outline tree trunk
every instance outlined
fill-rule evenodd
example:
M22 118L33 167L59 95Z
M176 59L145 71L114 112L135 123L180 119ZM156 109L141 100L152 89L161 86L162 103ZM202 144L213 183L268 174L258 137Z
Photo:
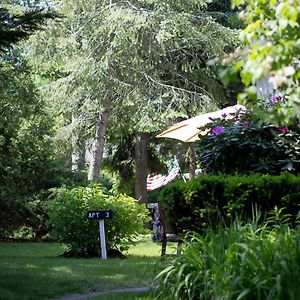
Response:
M85 164L85 141L83 137L82 138L81 130L79 130L75 129L72 134L72 155L71 157L72 161L72 165L71 167L73 172L76 172L84 170ZM76 123L78 116L77 112L73 112L72 117L72 123Z
M72 137L72 171L74 172L83 171L85 167L85 143L83 139L79 136L78 135Z
M136 135L135 153L136 171L135 194L137 201L138 199L140 203L147 203L147 152L148 134L146 133L138 132Z
M191 144L189 147L189 180L191 180L195 178L196 163L196 159L195 154L194 144Z
M108 125L108 120L110 112L110 109L106 108L104 108L100 114L96 124L96 132L94 141L92 147L90 163L89 167L88 180L93 181L97 181L99 178L100 174L100 170L103 157L104 146L105 140L105 136Z

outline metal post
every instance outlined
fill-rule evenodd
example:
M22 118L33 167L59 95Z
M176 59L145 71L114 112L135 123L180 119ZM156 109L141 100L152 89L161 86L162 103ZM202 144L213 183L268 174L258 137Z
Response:
M99 220L99 229L100 241L101 255L102 259L107 259L106 243L105 239L105 235L104 220L102 219L103 220Z

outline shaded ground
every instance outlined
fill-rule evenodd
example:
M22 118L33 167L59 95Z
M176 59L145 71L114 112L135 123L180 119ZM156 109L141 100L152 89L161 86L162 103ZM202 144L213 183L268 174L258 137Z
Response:
M150 287L140 287L138 288L128 288L118 289L110 291L102 292L92 292L85 294L75 294L62 297L58 298L54 298L53 300L75 300L88 299L93 298L97 296L108 295L112 295L118 293L126 293L130 292L139 293L144 293L152 291Z
M121 289L125 294L128 288L147 288L151 286L155 277L168 263L162 262L159 257L161 249L160 245L148 240L142 241L135 247L127 253L128 259L109 259L104 261L99 258L84 259L64 258L60 256L66 249L56 243L0 243L0 299L11 300L37 300L59 298L65 295L69 295L76 297L73 295L81 295L92 293L89 297L94 297L103 293Z

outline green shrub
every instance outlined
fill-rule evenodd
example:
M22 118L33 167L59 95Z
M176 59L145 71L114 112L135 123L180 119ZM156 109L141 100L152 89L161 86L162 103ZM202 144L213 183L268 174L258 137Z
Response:
M184 183L178 183L171 184L165 187L160 194L160 198L165 208L169 223L176 233L180 233L186 230L193 230L199 232L205 231L208 226L216 227L221 221L229 224L237 215L245 220L252 217L252 209L255 206L264 214L270 211L276 206L280 208L285 207L285 212L295 217L299 210L300 188L300 178L291 174L284 173L279 176L265 175L258 174L246 176L208 176L202 175L194 180Z
M13 231L19 228L21 223L22 224L23 224L24 206L20 198L15 197L15 199L13 199L9 197L2 197L2 195L7 195L8 191L3 192L4 188L0 193L0 239L4 239L9 238Z
M291 229L287 224L281 224L273 227L266 223L260 226L255 222L244 225L240 222L235 222L230 227L224 228L220 227L218 231L209 230L202 236L197 233L189 234L189 241L185 244L182 256L176 259L173 264L160 273L157 278L161 293L161 299L218 299L231 300L241 299L245 300L286 299L293 300L299 299L300 287L299 283L300 271L300 229Z
M87 219L87 211L92 210L111 209L113 213L113 219L105 221L106 241L107 249L117 248L121 251L127 249L129 245L133 243L137 235L141 233L145 233L144 222L149 221L148 210L143 206L136 204L133 198L123 195L112 195L105 193L99 185L92 186L75 188L70 190L63 188L55 190L54 197L47 205L47 211L49 215L49 225L53 228L51 229L58 241L67 245L70 255L77 256L90 256L99 255L99 225L97 220L91 220Z
M223 174L232 175L237 173L242 174L258 173L278 175L282 171L287 170L295 174L299 174L300 170L300 150L299 146L300 140L300 133L297 125L284 126L279 128L272 124L262 123L253 112L249 111L240 115L238 112L230 119L226 119L226 115L221 119L216 119L205 126L200 130L207 131L207 134L201 137L197 143L198 146L197 151L198 162L206 173L212 175L221 173Z

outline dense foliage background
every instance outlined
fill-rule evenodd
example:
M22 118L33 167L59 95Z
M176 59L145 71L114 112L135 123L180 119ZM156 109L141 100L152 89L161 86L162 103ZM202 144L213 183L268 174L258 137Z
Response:
M111 1L90 1L86 4L76 0L50 2L4 0L0 7L0 103L0 238L14 237L18 231L27 232L30 237L40 238L48 232L45 226L48 217L42 206L51 193L48 189L64 186L72 187L87 184L87 173L90 168L89 180L106 182L114 192L125 192L136 197L135 188L138 184L138 153L139 135L148 136L144 145L146 155L142 160L151 162L141 173L144 186L147 172L166 172L175 157L183 168L187 167L187 147L170 143L161 146L153 137L156 133L181 118L235 101L236 87L226 88L219 79L217 67L206 65L207 61L217 55L223 55L232 51L237 44L237 34L224 15L234 16L229 7L229 2L211 1L154 1L142 0L111 3ZM105 112L108 119L102 119Z
M276 207L284 209L284 212L293 216L291 221L295 220L299 209L299 198L300 194L299 181L299 177L288 173L284 173L278 176L256 174L247 176L242 176L238 175L232 176L221 175L217 176L208 176L202 175L195 179L188 182L177 182L167 185L160 193L159 198L163 204L169 220L170 229L178 233L182 233L191 230L201 233L205 232L208 227L216 228L220 223L224 225L229 224L238 216L244 221L251 219L255 210L260 211L263 219L265 215Z

